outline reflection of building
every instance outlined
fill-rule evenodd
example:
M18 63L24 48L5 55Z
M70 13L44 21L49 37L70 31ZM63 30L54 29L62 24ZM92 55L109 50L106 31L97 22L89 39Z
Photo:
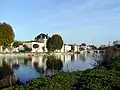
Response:
M3 51L3 47L1 45L0 47L0 52L2 52Z
M101 45L100 48L104 48L108 46L105 45Z

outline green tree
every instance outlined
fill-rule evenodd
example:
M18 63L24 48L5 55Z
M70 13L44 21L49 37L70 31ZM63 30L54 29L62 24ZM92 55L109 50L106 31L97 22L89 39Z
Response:
M63 40L61 36L57 34L54 34L52 37L47 40L47 47L48 51L52 50L50 51L60 50L62 48L63 44Z
M19 41L14 41L13 46L14 47L16 48L20 46L18 45L22 45L23 44Z
M51 38L50 37L47 41L46 45L47 49L49 52L54 50L53 49L52 47L53 47L51 42Z
M74 53L74 45L71 45L71 49Z
M32 50L33 49L24 44L23 47L24 47L24 51L27 52L31 52Z
M9 47L14 40L14 38L15 36L12 28L9 24L5 23L0 23L0 45L4 47L4 48Z

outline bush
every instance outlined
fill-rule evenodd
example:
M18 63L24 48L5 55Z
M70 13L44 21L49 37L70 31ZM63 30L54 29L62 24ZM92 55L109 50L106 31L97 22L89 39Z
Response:
M104 68L98 68L87 70L83 72L78 72L80 71L69 73L63 73L58 75L54 75L51 77L44 77L32 80L32 81L27 84L28 85L22 86L12 87L9 89L7 90L14 90L12 89L21 90L33 90L31 89L38 90L119 90L120 88L120 72L115 70L109 70L109 72L106 68L102 67Z

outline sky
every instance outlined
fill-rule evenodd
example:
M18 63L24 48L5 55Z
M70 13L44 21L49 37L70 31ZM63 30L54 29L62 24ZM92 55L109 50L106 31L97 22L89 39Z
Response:
M99 45L103 44L107 44L110 40L112 44L112 41L116 40L120 40L120 0L0 0L0 22L5 22L11 25L15 33L15 39L24 41L25 40L33 40L35 36L36 36L41 33L44 33L49 35L50 36L56 33L61 35L64 41L64 43L75 44L79 44L83 43Z

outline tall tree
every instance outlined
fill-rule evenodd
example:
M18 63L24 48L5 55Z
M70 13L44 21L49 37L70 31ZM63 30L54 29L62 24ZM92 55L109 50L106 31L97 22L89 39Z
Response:
M74 50L74 45L71 45L71 49L74 53L75 48Z
M53 47L51 42L51 38L50 37L47 41L46 45L47 49L49 52L52 51L53 51Z
M12 28L9 24L5 23L0 23L0 46L3 46L5 48L11 45L11 44L14 40L14 38L15 36Z
M52 37L47 40L47 46L48 52L50 50L55 51L56 50L60 50L62 48L63 44L63 40L61 36L57 34L54 34Z

